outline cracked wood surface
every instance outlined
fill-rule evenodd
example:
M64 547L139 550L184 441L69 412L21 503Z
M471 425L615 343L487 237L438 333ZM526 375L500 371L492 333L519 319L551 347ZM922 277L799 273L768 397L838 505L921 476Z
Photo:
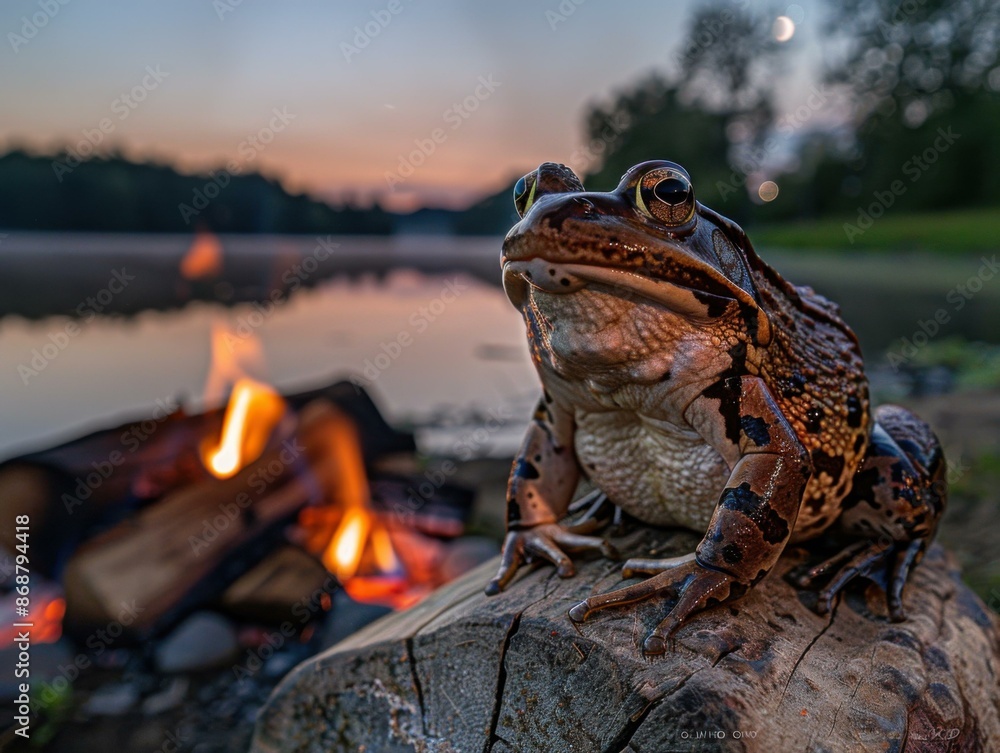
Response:
M791 551L768 577L739 602L702 613L678 631L672 651L661 657L643 658L640 644L669 604L661 599L599 614L577 629L567 618L568 607L591 594L619 585L619 565L600 559L579 562L577 577L561 581L548 566L524 572L501 596L486 598L481 590L498 565L490 561L405 612L390 615L298 667L278 687L258 721L254 753L342 751L529 753L561 751L654 753L765 752L845 753L879 751L918 753L1000 751L1000 624L960 581L952 560L936 546L916 571L906 593L907 622L889 624L879 588L854 586L826 618L810 610L813 594L796 590L783 576L804 561L802 550ZM614 541L627 556L668 556L692 551L698 540L693 535L640 528Z

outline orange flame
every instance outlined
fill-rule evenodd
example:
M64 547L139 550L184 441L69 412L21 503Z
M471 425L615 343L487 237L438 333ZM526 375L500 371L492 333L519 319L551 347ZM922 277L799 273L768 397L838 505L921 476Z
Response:
M399 610L409 607L424 595L424 590L409 581L395 552L389 532L374 513L365 506L352 505L346 508L335 531L322 555L323 564L337 576L348 595L355 601L387 605Z
M341 581L345 582L357 572L371 528L372 523L370 514L363 508L354 507L345 511L339 525L323 555L323 561L328 570L336 574Z
M380 571L385 572L393 572L399 570L400 564L395 553L391 539L387 530L379 525L372 533L371 541L376 564Z
M206 439L200 448L202 463L217 478L229 478L262 454L274 430L284 415L285 405L280 395L268 385L247 375L248 371L262 372L262 354L259 342L253 337L236 337L223 325L217 323L213 326L211 345L211 363L205 386L205 403L219 403L231 385L220 434L217 440Z
M229 478L262 454L273 431L284 413L284 400L269 386L249 378L242 378L235 385L227 405L220 440L213 446L202 446L201 451L202 460L208 470L218 478Z
M181 274L187 279L193 280L217 277L222 273L223 261L222 247L217 237L212 232L202 230L196 232L193 243L182 259L180 265Z

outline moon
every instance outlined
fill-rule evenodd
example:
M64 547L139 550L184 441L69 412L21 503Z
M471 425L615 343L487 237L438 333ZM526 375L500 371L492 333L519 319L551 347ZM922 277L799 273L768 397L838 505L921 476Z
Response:
M783 15L777 17L774 22L772 28L772 33L775 39L779 42L787 42L792 38L795 32L795 23L787 16Z

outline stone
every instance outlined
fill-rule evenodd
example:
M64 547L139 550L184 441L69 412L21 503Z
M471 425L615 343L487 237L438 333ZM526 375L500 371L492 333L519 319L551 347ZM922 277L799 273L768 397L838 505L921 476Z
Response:
M179 706L186 697L189 686L189 679L182 677L173 677L165 688L143 700L141 707L142 713L147 716L156 716Z
M141 692L135 684L126 682L105 685L94 691L82 707L83 713L92 716L121 716L128 712L138 701Z
M161 672L168 673L195 672L231 664L236 660L239 648L234 627L226 618L211 612L196 612L187 618L156 647L155 654L156 665Z

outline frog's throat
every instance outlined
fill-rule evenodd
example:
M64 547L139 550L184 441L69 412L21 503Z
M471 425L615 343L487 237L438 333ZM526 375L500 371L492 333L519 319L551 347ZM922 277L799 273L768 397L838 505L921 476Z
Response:
M557 294L571 294L591 284L598 284L658 303L675 312L693 319L711 320L713 308L728 308L729 303L737 301L753 328L753 335L757 345L768 345L772 334L768 318L750 295L741 289L730 289L733 295L725 297L702 292L664 280L658 280L631 271L594 265L568 263L553 263L537 258L532 260L505 262L503 269L504 290L513 304L520 309L526 301L529 286ZM748 311L753 313L751 317L746 316Z

